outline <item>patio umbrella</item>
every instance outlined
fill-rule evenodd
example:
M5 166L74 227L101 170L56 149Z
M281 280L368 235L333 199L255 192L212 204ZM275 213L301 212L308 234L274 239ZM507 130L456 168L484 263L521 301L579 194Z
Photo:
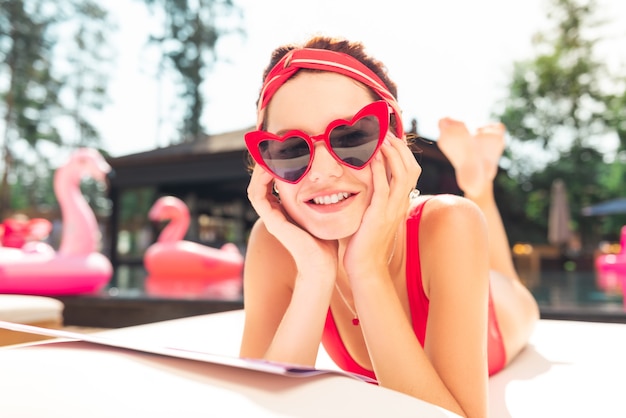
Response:
M549 213L548 226L548 242L553 245L557 245L561 246L567 244L571 236L572 232L570 226L571 214L565 184L562 179L556 179L553 183L551 189Z
M597 216L613 214L619 214L626 213L626 198L618 198L616 199L609 200L597 204L585 207L581 211L584 216Z

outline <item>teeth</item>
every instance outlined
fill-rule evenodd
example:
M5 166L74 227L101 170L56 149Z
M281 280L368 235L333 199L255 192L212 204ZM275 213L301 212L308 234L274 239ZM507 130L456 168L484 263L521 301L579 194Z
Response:
M350 195L349 193L345 192L340 192L342 193L338 193L330 195L317 197L313 199L313 203L320 205L327 205L337 203L349 197Z

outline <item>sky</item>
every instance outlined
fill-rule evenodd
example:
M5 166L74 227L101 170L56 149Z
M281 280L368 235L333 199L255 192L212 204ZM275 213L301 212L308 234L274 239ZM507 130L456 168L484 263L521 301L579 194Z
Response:
M207 101L203 122L210 135L250 127L255 121L255 102L261 82L261 74L274 48L285 43L302 41L315 34L336 35L363 42L370 53L385 63L391 77L398 84L399 102L403 109L405 124L416 117L421 135L436 139L438 119L449 116L464 121L472 129L489 122L496 103L504 97L514 62L533 58L531 39L536 32L550 27L546 17L546 0L412 0L326 0L306 1L280 0L233 0L242 8L246 37L227 39L217 51L224 60L219 61L203 86ZM156 27L157 20L148 14L142 2L135 0L108 2L112 19L119 26L111 45L118 50L109 85L110 104L95 116L94 121L102 135L104 146L113 156L127 155L168 145L176 129L158 121L175 111L173 86L166 81L158 82L156 78L156 59L143 49L148 36ZM626 3L621 0L600 0L602 14L613 19L607 30L614 40L605 45L606 58L613 65L626 64L626 28Z

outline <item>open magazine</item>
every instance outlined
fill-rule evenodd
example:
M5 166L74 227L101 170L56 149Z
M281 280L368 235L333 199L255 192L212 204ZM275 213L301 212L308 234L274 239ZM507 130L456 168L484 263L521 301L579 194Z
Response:
M319 369L297 365L253 359L247 359L236 357L170 347L147 345L135 342L126 341L122 339L106 337L95 334L87 334L56 329L52 329L4 321L0 321L0 328L18 332L42 335L57 338L82 341L95 344L166 356L198 361L280 375L294 377L305 377L323 374L338 374L350 377L370 383L378 383L373 379L359 374L327 369Z

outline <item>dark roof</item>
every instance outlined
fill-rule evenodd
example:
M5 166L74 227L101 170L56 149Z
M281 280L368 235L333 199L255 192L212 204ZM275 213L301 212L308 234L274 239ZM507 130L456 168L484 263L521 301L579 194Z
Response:
M209 135L197 140L152 150L109 159L109 163L116 174L110 179L111 186L121 188L151 185L162 185L186 183L206 182L210 183L237 180L247 180L249 176L247 168L245 145L243 137L244 133L253 128L248 128L215 135Z
M246 132L255 128L250 127L246 128L214 135L206 135L199 139L152 150L109 159L109 163L114 167L133 165L153 164L162 162L164 160L174 160L191 158L203 155L218 154L235 151L245 151L245 145L243 137Z

